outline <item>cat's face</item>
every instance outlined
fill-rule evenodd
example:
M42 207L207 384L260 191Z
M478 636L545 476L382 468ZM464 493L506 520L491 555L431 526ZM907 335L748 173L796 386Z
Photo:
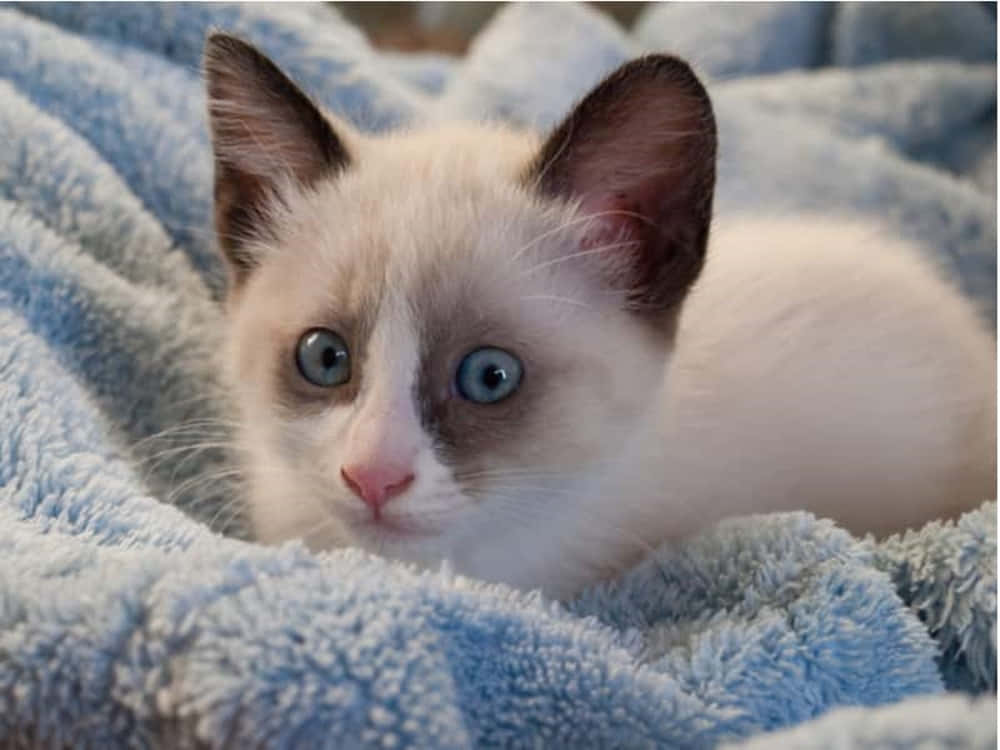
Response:
M603 123L583 142L572 141L591 126L574 122L543 145L530 136L474 126L369 139L330 124L264 57L229 37L210 39L207 65L217 157L217 224L233 277L225 364L241 411L239 440L255 533L265 543L299 537L316 550L349 544L427 565L448 558L461 573L564 593L622 556L629 537L619 532L636 519L628 498L600 497L599 485L615 468L625 444L640 433L662 387L678 308L702 261L711 191L711 166L696 177L708 186L708 206L681 195L667 208L649 194L662 188L663 173L620 155L611 136ZM696 221L649 237L649 228L683 212L699 215ZM687 92L685 102L703 101L698 123L711 122L707 102ZM678 158L676 137L667 156ZM614 169L592 163L614 159Z

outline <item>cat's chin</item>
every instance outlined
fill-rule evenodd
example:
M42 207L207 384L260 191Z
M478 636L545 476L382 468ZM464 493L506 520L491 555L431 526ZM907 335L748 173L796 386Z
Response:
M424 525L389 517L383 517L377 520L370 518L350 525L351 532L356 536L378 540L387 539L403 541L411 541L432 538L440 535L440 530Z
M401 522L381 520L344 524L337 532L322 536L316 535L303 535L298 537L313 553L321 553L340 548L351 547L360 548L387 558L395 558L412 562L422 559L439 546L435 540L441 537L440 531Z
M432 525L409 518L383 514L378 518L368 515L341 519L345 539L340 540L338 546L347 545L361 547L391 557L411 558L413 552L435 548L440 546L434 541L441 538L444 531L441 527Z

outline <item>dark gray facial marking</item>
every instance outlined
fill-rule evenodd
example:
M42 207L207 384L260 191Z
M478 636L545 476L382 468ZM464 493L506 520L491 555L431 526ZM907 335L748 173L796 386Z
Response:
M544 355L539 341L531 339L532 332L520 331L511 310L494 309L476 289L476 283L462 283L455 277L454 268L447 272L430 267L424 272L422 284L412 298L415 302L414 317L419 323L419 354L413 396L422 425L431 438L438 460L451 470L453 479L473 496L496 480L476 475L484 471L515 467L519 470L547 469L537 442L551 425L540 424L544 417L542 402L560 376L556 359ZM462 398L457 391L455 380L459 365L467 354L482 347L499 347L517 357L524 367L520 386L509 397L494 403L476 403Z
M274 380L278 403L286 410L295 415L304 412L317 413L336 405L342 405L354 401L360 391L368 362L368 345L378 313L378 297L382 285L378 285L367 294L357 310L327 310L302 323L301 330L283 340L277 350L274 365ZM351 377L345 384L329 388L316 386L305 379L300 372L296 359L296 352L300 337L310 329L318 327L332 329L345 340L351 359Z
M520 346L497 328L469 328L461 331L438 329L437 335L429 330L421 345L420 370L415 385L415 398L422 425L433 440L439 459L451 468L461 484L464 476L497 464L504 455L520 454L537 414L536 403L544 391L548 375L545 367L535 359L527 348ZM483 346L495 346L505 348L522 360L524 371L519 388L507 398L495 403L484 404L468 401L458 394L454 381L458 366L465 354Z

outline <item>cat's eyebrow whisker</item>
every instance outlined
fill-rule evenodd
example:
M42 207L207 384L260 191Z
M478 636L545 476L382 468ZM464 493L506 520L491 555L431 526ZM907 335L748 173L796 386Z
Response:
M578 258L607 253L631 246L635 243L631 241L622 241L624 242L610 243L593 248L589 248L585 250L577 250L559 257L541 262L519 274L520 278L527 277L547 268Z
M608 209L602 211L583 214L575 217L541 233L523 245L511 255L511 260L516 261L537 244L551 236L572 228L578 225L598 221L603 218L614 216L623 216L643 221L650 224L649 219L635 212L624 209Z
M560 302L576 306L592 309L593 306L582 301L554 295L537 294L539 295L529 295L520 297L520 301L543 301Z
M577 216L537 235L512 253L511 258L513 261L517 261L528 251L547 238L580 224L592 221L597 218L598 214Z

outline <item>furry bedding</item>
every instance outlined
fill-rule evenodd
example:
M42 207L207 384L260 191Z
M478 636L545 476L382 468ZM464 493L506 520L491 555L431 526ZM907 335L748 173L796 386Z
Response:
M268 549L244 541L237 480L223 449L228 428L212 360L220 331L221 274L210 231L211 164L197 67L205 30L216 26L252 39L332 109L369 131L449 117L489 117L546 127L609 69L644 50L668 50L689 58L706 77L721 130L717 221L805 208L878 218L921 245L994 321L996 265L996 6L985 4L764 4L649 6L630 32L582 5L509 5L486 26L464 58L379 53L327 6L4 4L0 11L0 490L0 740L3 747L697 747L984 747L996 744L996 505L990 501L956 522L937 523L881 543L855 539L829 522L794 513L728 521L683 545L663 549L628 575L564 604L435 571L421 573L349 549L315 556L296 543Z

